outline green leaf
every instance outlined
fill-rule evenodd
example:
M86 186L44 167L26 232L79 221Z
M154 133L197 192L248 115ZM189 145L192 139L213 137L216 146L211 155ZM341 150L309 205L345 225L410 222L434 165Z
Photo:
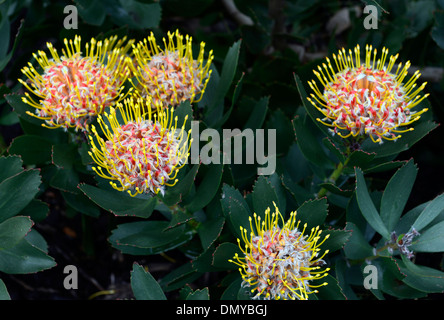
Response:
M442 10L438 10L434 12L435 19L435 23L431 30L431 36L432 38L441 49L444 49L444 11Z
M4 301L5 300L11 300L10 296L4 283L0 278L0 300Z
M21 239L14 247L0 250L0 271L10 274L22 274L33 273L51 268L56 265L54 259L38 248L29 243L26 239Z
M212 105L210 106L210 110L223 100L227 93L230 87L236 73L237 66L239 58L239 53L242 41L243 40L238 40L229 48L224 60L220 77L219 85L216 92L216 96L213 101Z
M444 252L444 221L441 221L422 232L419 237L415 238L413 243L410 247L410 249L416 252Z
M323 230L320 241L321 240L323 240L325 236L329 235L329 238L322 244L321 248L322 251L329 250L329 253L342 249L349 240L352 234L351 230L327 229L327 230Z
M112 246L122 251L123 253L141 255L141 254L148 255L161 253L175 248L189 241L193 234L185 231L185 225L178 226L173 228L168 228L170 222L166 221L139 221L120 224L113 230L109 240Z
M221 74L218 86L214 96L213 100L210 105L208 112L210 113L219 105L223 105L223 101L233 81L236 71L238 63L240 48L242 40L238 40L229 48L223 63Z
M38 136L34 135L22 135L15 138L12 142L8 150L9 154L13 154L21 156L22 160L25 165L30 165L34 164L36 165L43 164L47 163L51 161L51 152L52 144L47 140Z
M95 218L99 217L100 213L100 208L84 194L82 193L73 194L68 192L61 192L62 195L67 205L68 205L75 210L81 213Z
M78 185L80 181L79 175L77 171L71 168L67 169L63 168L58 168L51 179L50 182L51 187L58 189L64 192L68 192L74 194L78 194L79 192Z
M20 157L18 156L9 156L5 157L0 157L0 182L19 173L23 170L23 166L22 168L23 163Z
M351 236L344 246L344 252L347 258L352 259L364 259L368 257L373 256L373 248L369 244L362 234L362 233L355 224L351 223L352 222L347 222L345 230L346 230L351 232Z
M364 173L369 174L367 173L372 173L383 172L395 169L401 166L407 162L405 161L389 161L391 162L387 162L379 164L372 166L367 166L369 167L364 169Z
M171 114L171 118L176 118L177 116L177 128L181 128L185 124L184 130L187 132L191 129L191 122L193 119L193 110L189 100L187 100L180 103L174 110L173 108L173 113Z
M229 262L230 258L232 260L236 253L241 257L244 255L238 246L232 243L224 242L217 247L213 255L213 260L212 265L218 268L229 270L238 270L239 266L233 263Z
M271 111L270 109L269 115L265 124L265 130L276 130L276 138L277 136L276 145L276 156L286 154L295 141L294 131L293 126L290 119L281 109Z
M424 137L428 134L438 126L438 124L432 121L420 121L414 125L414 130L402 134L402 137L395 141L386 141L381 145L377 143L373 143L371 139L367 139L361 146L361 149L367 152L377 154L376 158L387 157L385 156L395 155L403 151L410 149L413 145ZM417 106L418 110L421 110L421 106L430 108L430 104L428 103L427 99L423 99L425 100Z
M167 292L181 288L186 284L191 283L201 276L202 276L203 272L197 272L193 267L192 262L188 262L183 264L174 270L169 273L161 279L160 278L159 283L165 292Z
M212 264L215 249L214 246L210 246L210 248L206 250L201 253L192 261L193 267L196 271L201 272L211 272L221 270L217 268Z
M7 249L12 247L25 237L27 233L31 230L33 223L28 217L21 216L17 216L8 219L0 223L0 250Z
M173 228L167 228L169 224L168 221L140 221L136 222L133 222L121 224L120 223L109 240L114 241L120 245L127 245L145 248L153 248L162 246L176 239L184 232L185 226L180 226Z
M306 201L312 198L313 194L308 190L304 188L295 182L287 175L282 175L281 179L284 187L291 195L294 199L298 205L301 205Z
M34 113L36 109L23 102L22 99L25 96L16 94L12 93L14 94L8 94L4 96L6 100L17 114L19 115L19 117L37 126L41 127L42 123L44 123L43 121L30 115L26 113L29 112L34 114Z
M37 136L48 141L49 143L54 144L66 143L67 139L69 139L69 133L60 128L56 129L49 129L40 125L35 124L24 119L21 116L19 119L20 125L23 129L24 135ZM44 149L45 154L51 154L51 148Z
M356 178L356 195L358 204L361 212L369 224L380 234L386 239L390 239L390 234L383 222L369 194L363 174L362 170L358 168L355 168Z
M349 282L350 282L348 275L349 271L350 271L350 267L345 259L337 259L334 265L335 275L336 273L336 278L338 281L338 283L347 299L350 300L358 300L358 299L354 291L353 291ZM362 283L362 280L358 282Z
M38 199L32 199L25 208L20 211L19 215L25 216L29 216L30 217L32 221L37 222L43 221L48 215L49 211L49 205L45 202L42 201Z
M242 25L240 29L242 38L244 40L246 45L252 53L260 55L259 54L262 52L270 45L271 39L269 32L266 31L264 27L257 24L252 25Z
M28 234L26 234L25 238L30 244L39 249L45 253L48 254L48 245L44 237L34 228L32 228Z
M7 66L10 61L23 34L22 30L24 30L23 26L25 22L22 20L19 27L16 35L14 41L12 48L7 55L6 51L9 47L9 41L4 41L4 45L2 46L2 50L0 62L0 72ZM2 36L4 39L5 37L9 39L10 35L10 22L7 18L6 12L2 11L3 18L2 19L2 26L0 27Z
M416 231L420 231L425 227L434 219L444 210L444 194L441 194L431 201L424 209L420 214L411 227L416 229Z
M194 212L198 211L203 208L211 202L219 188L222 176L224 165L222 164L210 164L206 166L202 181L197 188L196 192L193 196L193 200L185 206L189 211Z
M133 264L133 269L131 272L131 277L130 281L132 290L137 301L138 300L166 300L166 297L159 284L149 272L145 271L143 267L136 263Z
M407 11L405 12L405 16L409 21L408 27L404 31L408 38L418 37L419 33L421 32L431 24L433 17L433 13L435 9L435 1L431 0L418 0L420 1L407 2Z
M204 250L208 249L219 237L222 231L223 227L225 223L225 217L218 217L213 219L209 219L202 223L201 224L198 230L198 233Z
M325 116L315 108L307 99L307 94L302 83L299 78L298 75L294 74L295 82L301 98L304 107L307 113L311 118L312 120L324 134L325 136L330 138L334 143L339 143L340 146L342 143L337 135L332 136L327 127L327 126L321 124L317 119L321 119Z
M364 151L360 150L355 150L350 154L347 166L351 168L356 167L354 166L364 169L367 165L369 163L374 159L376 154L372 153L368 153Z
M309 200L303 203L297 210L296 219L301 221L301 225L302 227L306 222L307 226L307 230L312 230L310 229L315 228L318 226L322 226L327 216L328 212L328 206L326 197L321 199Z
M398 170L389 181L381 199L380 214L383 222L390 231L394 230L395 226L403 212L413 186L417 173L417 169L412 159L410 161Z
M38 192L41 181L38 170L26 170L7 179L0 183L0 222L19 213L24 208L25 208Z
M21 216L16 216L8 219L0 223L0 250L5 249L12 247L25 237L30 231L33 225L33 223L29 217Z
M78 13L83 20L88 24L95 26L99 26L102 25L106 17L106 9L103 1L99 0L86 1L84 0L75 0L76 6L78 10Z
M163 231L165 231L171 228L174 228L183 225L189 221L190 221L196 218L192 215L187 212L185 212L178 210L180 211L172 212L171 217L171 219L168 225Z
M229 110L222 116L223 117L218 119L213 117L209 119L208 120L208 126L214 128L220 128L229 118L237 102L241 90L244 77L244 73L243 73L236 86L235 85L233 96L231 100L231 104Z
M186 299L187 300L210 300L209 292L209 288L205 288L201 290L196 290L188 295Z
M264 97L257 101L256 103L253 110L245 124L243 128L244 129L249 128L253 130L255 130L261 128L265 120L268 109L268 108L270 97Z
M377 279L378 289L385 293L389 294L395 297L403 299L405 298L409 299L416 298L420 298L425 296L423 292L418 291L414 288L405 283L405 273L400 270L400 268L394 259L390 258L377 258L379 259L372 260L371 264L377 268ZM365 266L363 264L362 268Z
M253 187L252 198L254 212L263 219L265 216L265 211L269 208L273 213L275 209L273 204L275 204L281 213L285 215L285 195L281 184L277 174L273 174L277 179L273 179L274 183L272 183L271 179L263 176L259 176L256 182Z
M321 279L322 280L313 281L313 285L319 285L322 283L326 283L328 284L316 289L320 292L316 293L316 297L321 300L345 300L346 298L340 286L339 285L338 280L329 274L329 275Z
M430 202L430 201L421 204L413 208L403 215L397 224L394 231L398 234L404 234L410 231L413 224L417 219L424 209Z
M178 178L178 182L172 187L167 188L163 196L159 196L162 202L169 206L175 205L182 201L183 197L187 195L190 191L194 183L200 164L195 164L182 178ZM184 167L181 171L182 171L186 168ZM179 172L178 176L181 173Z
M415 289L425 292L430 293L440 293L444 292L444 272L428 267L415 264L408 259L402 256L402 263L398 263L401 271L401 272L407 276L403 280L403 282Z
M166 0L162 2L162 8L169 13L173 12L174 14L182 17L189 18L200 16L209 6L211 6L214 0L196 0L192 1L174 0ZM148 2L151 0L145 1Z
M297 142L302 152L307 159L308 160L313 163L320 167L324 167L329 164L329 160L320 142L317 138L313 130L310 130L311 126L308 122L310 120L307 115L303 117L297 117L292 121L293 125L296 135Z
M106 3L102 3L104 7L102 10L110 16L113 23L122 26L127 26L133 29L149 29L158 27L162 16L162 8L159 3L141 3L141 1L131 0L122 1L122 0L116 1L106 1ZM87 12L88 16L87 18L90 22L94 17L95 10L100 10L96 7L92 7ZM102 15L99 14L98 18L103 19Z
M77 150L77 145L59 144L61 145L56 145L52 146L52 163L58 167L62 169L68 169L72 168L76 161L80 161L80 156Z
M374 233L375 233L373 229L370 227L360 211L358 203L356 197L356 192L354 192L350 198L348 204L346 208L346 220L347 222L351 222L356 226L363 232L367 231L367 230L372 232L369 233L371 233L370 237L373 237Z
M336 143L333 142L330 138L331 137L324 137L322 140L323 145L337 158L337 162L336 160L335 163L341 162L344 163L346 159L344 154L344 150L341 150L340 146Z
M339 195L341 196L350 197L353 193L353 191L351 190L343 190L334 184L330 182L328 183L320 183L319 186L321 188L325 188L325 189L333 194Z
M198 109L204 109L210 105L211 105L214 100L220 80L220 75L214 64L211 64L209 69L211 73L211 75L204 93L201 100L197 103ZM220 119L222 113L221 112L217 115L220 117L215 116L211 117L205 117L205 123L217 123ZM221 108L223 112L223 105L221 101L221 105L216 107L216 109Z
M242 236L240 230L241 225L246 230L248 235L251 231L250 228L249 217L251 217L251 213L248 205L246 201L239 191L233 187L228 185L224 184L222 189L221 204L223 212L227 220L231 222L231 224L233 231L239 239Z
M221 300L236 300L237 298L238 293L241 287L242 279L240 276L237 278L229 284L227 288L223 293L221 297Z
M117 216L132 216L144 218L148 218L153 212L156 202L156 198L152 197L148 199L143 199L132 197L125 193L115 190L108 190L102 189L86 184L80 184L78 187L88 198L101 207Z

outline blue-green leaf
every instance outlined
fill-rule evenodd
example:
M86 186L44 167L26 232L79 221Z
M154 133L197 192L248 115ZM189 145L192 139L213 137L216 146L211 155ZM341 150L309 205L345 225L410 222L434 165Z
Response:
M403 211L408 199L417 175L417 169L412 159L410 161L398 170L393 176L388 183L381 200L380 212L381 218L384 223L391 232L394 228L400 217Z
M240 227L247 229L247 234L251 233L249 221L249 217L251 217L251 213L248 205L246 201L239 191L233 187L225 184L222 189L221 204L223 212L227 220L231 222L231 226L233 230L240 239L241 237Z
M28 203L32 200L39 190L39 187L41 183L41 179L38 170L26 170L7 179L0 183L0 221L3 221L17 214L28 205Z
M441 194L429 203L427 205L424 209L420 214L413 224L412 227L416 229L416 231L420 231L425 227L444 210L444 194Z
M432 293L440 293L444 292L444 272L428 267L420 265L415 264L404 256L402 256L402 261L404 264L399 263L399 266L402 273L407 276L403 279L403 282L415 289L425 292Z
M10 296L4 283L0 278L0 300L11 300Z
M209 292L208 288L203 288L205 289L199 290L199 289L192 292L186 297L186 300L210 300Z
M20 216L15 216L17 217L12 217L0 223L0 250L10 248L12 247L25 237L32 227L33 223L28 217Z
M415 238L413 244L411 245L410 249L416 252L444 252L444 220L438 223L425 230L420 234L418 238Z
M131 273L131 287L135 297L138 300L166 300L166 297L160 286L154 278L149 272L145 271L143 267L136 263L133 264L133 269Z
M390 234L383 222L369 194L364 177L362 170L358 168L355 168L356 178L356 195L358 204L362 214L368 223L380 234L386 239L390 239Z
M13 247L6 249L0 250L0 271L10 274L22 274L33 273L54 267L56 263L53 258L49 256L43 251L30 243L26 239L22 239Z
M347 222L345 230L346 230L351 232L351 236L347 242L345 243L344 250L346 257L350 259L363 259L373 255L373 249L364 237L362 233L356 225L350 222Z
M241 39L233 44L228 50L223 64L221 73L217 88L208 109L208 115L212 115L213 112L218 108L223 107L223 102L226 95L233 81L237 68L238 62L241 43Z
M78 187L89 199L104 209L118 216L135 216L144 218L148 218L153 212L156 202L156 198L152 197L149 199L143 199L132 197L125 193L115 190L108 190L97 188L97 187L85 184L80 184Z

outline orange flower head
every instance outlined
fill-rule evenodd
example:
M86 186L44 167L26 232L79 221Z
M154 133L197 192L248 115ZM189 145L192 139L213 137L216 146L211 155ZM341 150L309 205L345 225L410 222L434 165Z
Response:
M37 71L31 63L21 71L27 76L28 81L18 80L38 98L36 102L27 91L22 100L29 105L35 108L35 113L26 112L30 115L46 122L42 125L48 128L75 128L75 130L87 131L91 121L107 107L122 99L123 84L131 73L127 65L126 53L130 48L133 41L128 41L124 47L125 38L118 41L116 36L100 41L93 39L85 45L85 53L82 52L80 36L75 36L74 41L65 39L64 41L65 47L62 51L61 57L51 43L46 43L52 57L50 59L43 50L33 55L41 68L41 72Z
M252 287L251 292L256 293L253 299L261 298L279 300L277 299L307 300L309 294L317 292L316 288L328 284L325 282L313 285L312 281L319 280L328 275L329 268L321 269L325 262L323 258L328 253L327 249L321 256L319 253L321 244L329 237L328 235L320 242L322 230L317 227L312 229L309 235L304 234L307 227L306 223L301 231L299 227L300 221L296 222L296 212L292 212L286 223L275 204L275 212L271 213L269 207L266 211L264 219L254 214L254 221L250 218L250 236L245 228L240 227L244 246L238 241L239 247L243 253L242 258L237 254L229 261L238 265L243 280L242 286ZM283 225L278 225L281 220Z
M135 61L133 67L133 71L137 79L137 84L132 83L140 96L144 97L151 96L154 102L160 101L165 106L177 106L182 102L188 100L192 103L200 101L203 95L211 74L210 66L214 57L212 51L209 52L208 58L204 61L205 43L201 41L199 53L197 59L193 59L192 42L192 38L187 35L184 37L178 30L174 33L168 32L168 41L164 38L164 48L162 49L157 43L153 33L146 39L138 43L133 50Z
M393 71L398 54L390 57L387 65L388 49L383 47L381 57L377 60L377 50L368 45L366 47L365 61L361 62L359 45L354 48L354 55L350 49L348 55L344 49L340 50L338 54L333 56L337 71L334 70L329 58L314 73L324 88L320 90L314 80L307 82L314 92L308 100L324 115L324 119L316 119L330 128L333 134L337 134L343 138L368 135L375 142L383 143L383 139L388 140L396 140L401 137L400 133L413 130L413 128L403 128L418 120L421 114L427 111L427 107L417 112L412 109L429 95L419 95L427 83L424 83L418 87L415 81L421 76L418 70L409 80L404 82L410 66L410 62L398 64L394 73Z
M90 156L98 166L92 168L100 177L111 180L110 183L113 188L120 191L126 191L132 196L143 193L164 193L166 186L173 186L177 181L176 176L179 170L185 165L189 152L191 141L189 141L191 130L185 134L185 120L181 128L177 127L178 116L173 119L173 109L164 108L158 103L152 106L150 99L137 99L137 101L131 97L111 108L109 113L105 112L103 116L99 115L98 123L105 136L101 137L93 124L92 132L89 136L91 147Z

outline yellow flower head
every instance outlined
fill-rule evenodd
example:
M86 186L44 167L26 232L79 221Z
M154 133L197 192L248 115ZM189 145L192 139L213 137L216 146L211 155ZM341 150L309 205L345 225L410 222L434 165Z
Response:
M123 47L126 37L118 41L116 36L98 42L93 38L85 46L85 52L81 48L81 36L75 36L74 41L65 39L61 57L51 43L46 43L52 58L49 58L43 50L33 55L41 68L38 72L30 62L21 72L29 79L25 82L19 78L19 82L37 97L37 101L32 98L30 94L26 91L23 101L36 109L34 113L28 111L28 114L46 122L43 126L50 128L62 128L66 129L73 127L77 130L87 131L89 123L108 106L112 105L122 97L123 84L130 74L125 55L130 48L133 41L129 41Z
M200 101L203 95L211 74L210 66L214 57L211 49L205 63L204 60L205 43L201 41L199 55L196 60L193 59L192 44L192 38L186 35L184 43L184 37L178 30L174 33L168 32L168 40L163 39L164 45L164 50L157 43L153 33L152 32L148 38L141 41L133 48L135 59L133 70L137 80L137 84L133 84L140 96L144 97L151 96L154 102L161 101L164 106L177 106L182 102L188 100L192 103Z
M243 279L242 286L254 287L251 292L256 292L254 298L279 299L307 300L309 294L317 291L313 289L327 284L313 285L310 281L320 279L328 275L329 268L320 271L322 265L326 264L323 257L328 253L327 249L320 257L319 253L321 244L330 236L325 236L323 240L319 242L321 231L318 227L312 229L309 235L304 235L306 223L301 232L298 228L301 221L296 222L296 212L292 212L289 218L285 223L281 214L275 204L275 211L270 215L270 209L266 209L264 220L254 214L254 230L251 216L250 221L251 232L249 236L245 228L240 227L243 241L245 246L241 246L239 238L238 243L244 256L235 255L234 260L228 260L240 266L239 270ZM284 226L278 226L281 220Z
M416 80L421 76L418 70L407 82L403 82L408 73L410 62L403 64L399 63L396 68L396 72L392 71L399 54L390 57L387 65L388 49L383 47L381 57L377 60L377 51L367 44L366 49L365 62L361 62L359 45L354 48L354 57L350 49L347 56L345 49L340 50L337 56L333 55L334 60L337 71L335 71L329 59L315 70L313 71L323 86L323 90L319 89L314 80L308 83L315 94L311 94L312 99L307 99L326 117L319 122L333 128L329 130L344 138L368 135L375 142L383 143L382 139L395 140L401 137L400 133L413 130L413 128L404 129L399 127L404 127L419 119L421 114L428 110L415 111L411 110L429 95L418 95L424 89L426 82L417 87Z
M163 108L160 103L156 103L153 109L150 98L135 100L131 97L117 104L116 108L111 107L109 113L104 112L104 117L98 115L98 123L104 134L105 139L100 136L93 124L92 129L95 139L92 134L88 135L91 145L90 155L98 166L92 169L102 178L114 180L109 182L115 190L126 191L132 196L142 193L164 193L165 186L172 186L177 182L176 175L186 162L189 152L191 141L188 143L191 131L185 133L186 117L181 129L177 128L178 117L173 118L173 109Z

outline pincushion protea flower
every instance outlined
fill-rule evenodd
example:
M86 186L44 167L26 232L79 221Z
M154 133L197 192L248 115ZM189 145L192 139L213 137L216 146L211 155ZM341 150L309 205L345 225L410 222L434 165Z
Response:
M421 76L418 70L409 80L403 83L408 73L410 62L397 64L396 72L391 72L399 55L390 56L387 66L388 49L383 48L381 57L376 61L377 49L372 50L372 46L366 45L365 62L361 63L359 44L354 49L355 58L350 49L347 56L345 49L340 50L337 56L333 55L337 71L335 72L329 59L318 68L319 72L313 71L324 88L321 92L313 79L309 84L314 93L310 94L313 99L307 98L326 118L317 120L334 129L329 129L344 138L368 135L375 142L383 143L382 139L391 140L396 140L401 137L400 133L413 130L413 128L401 128L409 125L420 118L421 114L428 110L413 111L412 109L429 95L418 95L424 89L426 82L417 88L416 80Z
M22 69L22 73L29 79L25 81L18 79L28 90L37 96L37 102L26 91L23 101L36 109L36 113L26 112L30 115L40 119L45 120L46 124L41 124L48 128L58 128L62 126L65 130L73 126L76 130L87 131L89 123L107 107L122 99L123 84L130 74L126 59L126 54L134 40L130 40L125 46L126 37L120 40L115 36L98 42L93 38L85 46L85 53L81 48L81 36L75 36L74 41L65 39L64 43L65 47L62 51L61 57L51 43L46 43L52 57L50 59L43 50L33 55L42 69L41 73L30 63Z
M329 236L325 236L323 240L319 242L321 231L318 227L312 229L309 235L304 235L306 223L301 232L298 228L301 221L296 222L296 212L292 212L286 223L275 204L275 211L270 215L270 209L266 209L264 221L254 213L254 226L257 231L255 234L251 217L250 222L251 233L247 236L247 230L241 226L241 232L245 247L241 246L239 238L238 244L245 257L240 257L236 253L234 260L228 260L240 266L239 270L243 279L242 286L254 287L250 292L256 292L254 299L261 297L267 299L290 299L307 300L310 293L318 292L314 288L326 285L326 283L314 285L309 282L320 279L328 275L329 268L320 271L322 265L326 264L323 258L328 252L328 249L319 257L320 246ZM284 226L278 226L281 219Z
M93 124L91 130L95 137L91 133L89 137L91 148L90 155L98 166L92 169L103 178L113 180L110 183L115 190L126 191L132 196L142 193L164 193L165 186L172 186L177 182L176 175L186 162L191 142L188 143L191 130L185 134L186 117L181 129L177 128L178 117L176 116L173 123L173 109L163 108L160 103L156 103L153 109L150 99L140 99L136 101L131 97L117 104L116 108L111 107L109 113L104 112L104 117L98 115L98 122L104 134L106 139L101 137Z
M186 35L184 43L184 37L178 30L174 33L168 32L168 40L163 39L164 45L164 50L157 43L153 33L147 38L137 44L133 49L135 60L133 67L133 71L137 79L138 83L134 85L141 97L151 96L154 102L161 101L164 106L177 106L182 102L188 100L192 103L200 101L203 95L211 74L210 66L214 56L211 50L205 63L204 60L205 43L201 41L198 57L194 61L192 49L192 37Z

